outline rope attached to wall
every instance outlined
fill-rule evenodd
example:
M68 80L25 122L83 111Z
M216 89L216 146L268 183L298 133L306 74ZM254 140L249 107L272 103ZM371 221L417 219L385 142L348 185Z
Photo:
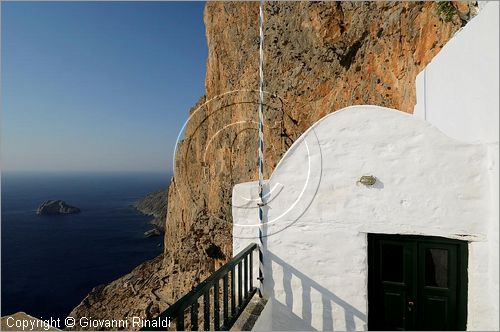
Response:
M264 76L263 72L264 54L263 50L264 36L263 24L264 18L263 10L264 0L260 0L259 15L259 95L258 118L258 138L259 143L258 156L259 180L259 196L260 200L259 209L259 279L260 283L259 288L259 298L263 296L264 277L263 274L263 245L264 247L263 238L263 206L265 205L263 201L263 189L264 181L263 177L264 159L263 151L264 147L263 120L264 89Z

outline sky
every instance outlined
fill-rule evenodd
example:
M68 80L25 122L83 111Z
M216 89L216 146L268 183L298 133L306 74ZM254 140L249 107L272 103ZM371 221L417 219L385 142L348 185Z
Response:
M207 50L203 20L204 2L1 2L1 105L2 109L1 138L2 171L128 171L171 172L174 147L177 136L188 116L189 109L203 95Z

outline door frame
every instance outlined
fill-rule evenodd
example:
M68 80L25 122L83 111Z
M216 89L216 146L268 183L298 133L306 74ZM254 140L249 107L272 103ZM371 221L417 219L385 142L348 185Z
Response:
M435 236L419 235L389 234L367 233L367 247L368 253L367 257L368 271L368 294L367 298L368 316L368 329L375 327L375 317L378 313L377 310L370 310L370 299L374 297L375 288L378 283L374 270L375 269L370 263L375 261L378 240L407 242L411 244L414 248L416 256L418 256L418 243L450 245L455 245L458 247L457 254L457 269L458 273L457 280L457 296L456 300L457 310L457 326L458 330L465 330L467 323L468 284L468 242L466 241ZM413 263L414 273L417 277L421 272L416 258ZM417 282L413 282L412 289L416 298L422 295L417 294L418 290Z

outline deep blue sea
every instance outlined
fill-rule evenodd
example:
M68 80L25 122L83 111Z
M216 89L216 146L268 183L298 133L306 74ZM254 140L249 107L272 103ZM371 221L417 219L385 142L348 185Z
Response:
M138 265L160 254L163 249L163 237L144 238L143 233L153 227L147 224L151 217L141 215L130 205L136 200L153 191L166 188L170 180L170 174L120 173L88 173L84 174L70 173L59 174L51 173L36 174L32 173L3 173L1 184L1 315L22 311L36 317L47 318L65 318L93 287L113 280L129 272ZM35 212L39 204L46 199L61 199L70 205L78 207L83 211L79 214L56 216L37 216Z

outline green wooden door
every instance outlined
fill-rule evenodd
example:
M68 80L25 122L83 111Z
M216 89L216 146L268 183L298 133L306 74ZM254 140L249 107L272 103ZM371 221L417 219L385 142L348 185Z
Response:
M369 307L368 322L370 330L465 330L466 324L467 289L467 242L434 237L391 235L382 235L368 234L369 274L368 301Z

